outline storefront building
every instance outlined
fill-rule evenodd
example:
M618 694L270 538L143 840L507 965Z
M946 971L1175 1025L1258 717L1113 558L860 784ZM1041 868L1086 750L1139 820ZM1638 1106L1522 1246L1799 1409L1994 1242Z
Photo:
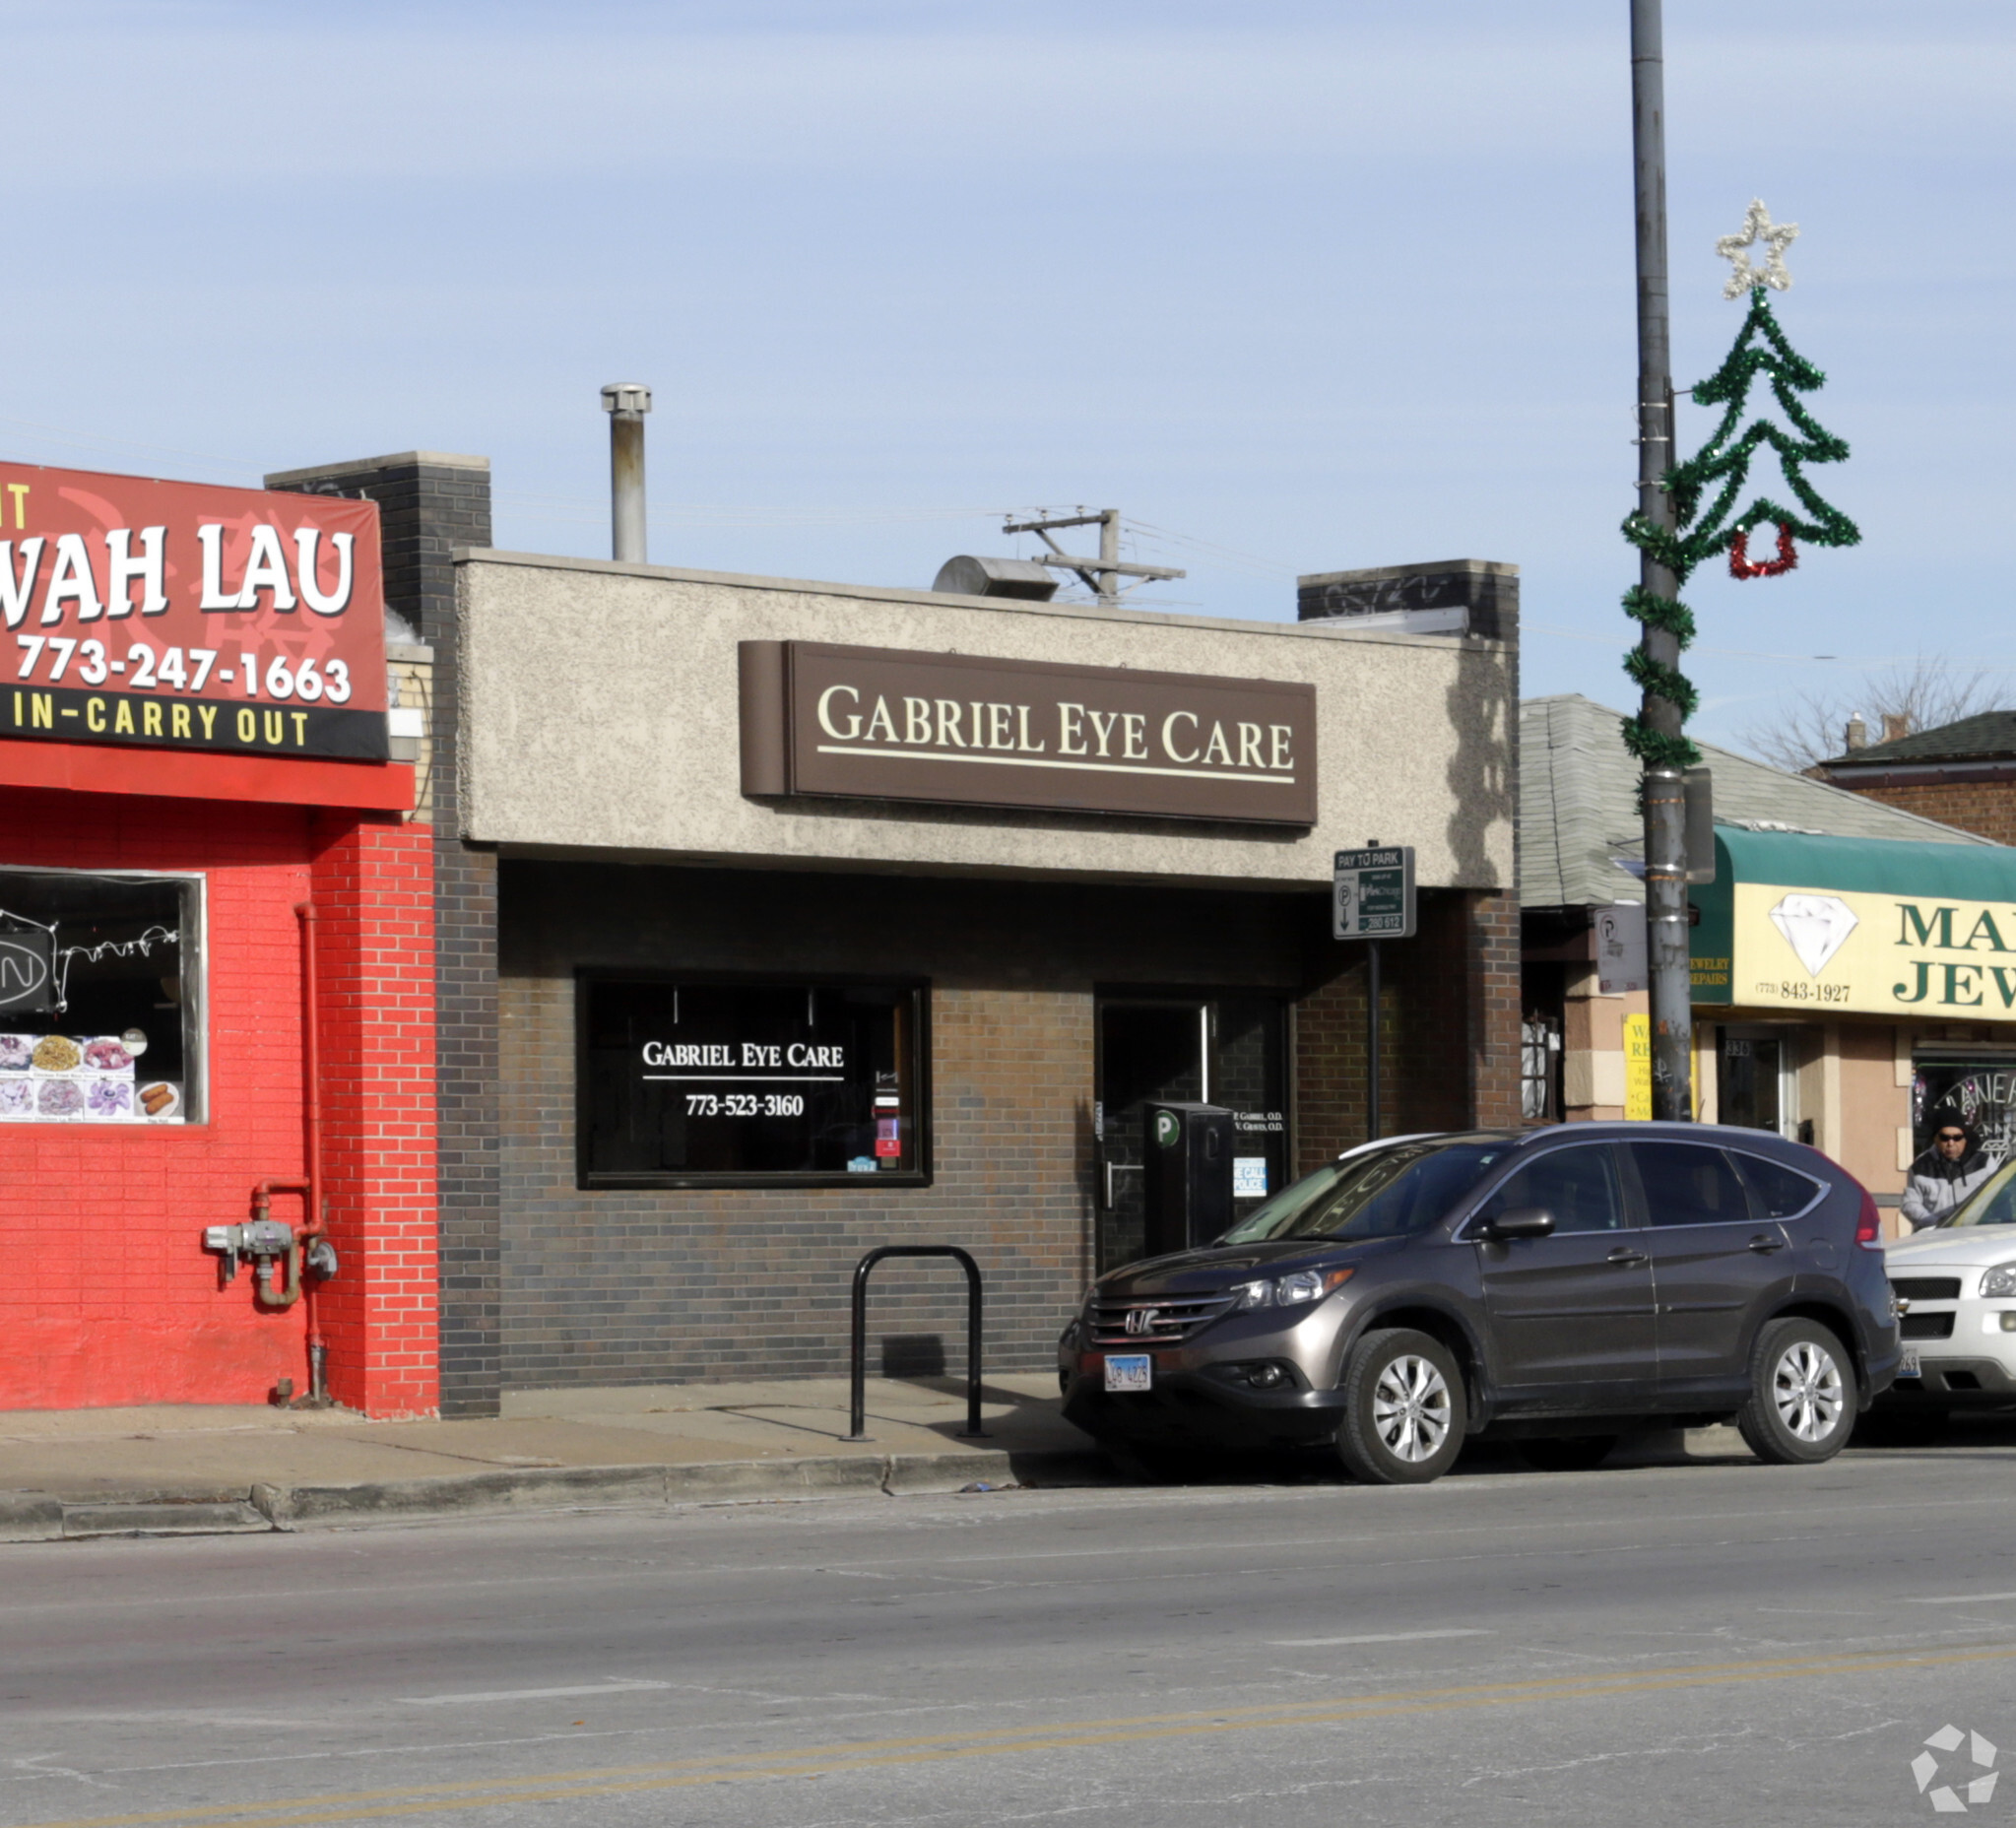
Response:
M1716 808L1716 880L1691 888L1697 1110L1708 1120L1771 1130L1825 1149L1893 1208L1936 1122L1957 1114L1980 1127L1997 1154L2016 1141L2016 969L1999 965L2002 945L2016 946L2016 850L1720 750L1708 751ZM1529 1121L1650 1116L1649 1079L1634 1085L1634 1041L1643 1047L1643 902L1635 899L1635 766L1617 739L1621 715L1577 697L1529 700L1522 716L1527 1111Z
M376 509L363 502L0 465L0 599L12 664L0 704L0 1168L10 1193L0 1219L0 1407L45 1408L162 1403L242 1403L315 1392L377 1415L435 1409L430 834L415 793L428 657L419 645L386 646Z
M510 1391L843 1371L853 1264L878 1244L954 1243L974 1253L986 1277L989 1367L1041 1368L1089 1275L1143 1249L1143 1102L1159 1096L1230 1107L1241 1209L1365 1133L1364 958L1330 938L1332 855L1373 840L1415 848L1420 933L1385 953L1385 1129L1513 1122L1517 1111L1511 722L1516 681L1516 580L1505 566L1470 566L1493 600L1413 633L1407 611L1276 623L505 554L466 535L454 558L456 615L422 618L439 679L437 773L443 1412L489 1413ZM960 1362L956 1274L892 1263L873 1299L871 1367L917 1373Z

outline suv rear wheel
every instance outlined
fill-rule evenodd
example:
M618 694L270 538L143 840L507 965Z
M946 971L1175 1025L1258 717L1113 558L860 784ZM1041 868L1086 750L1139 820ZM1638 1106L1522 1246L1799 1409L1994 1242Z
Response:
M1428 1335L1405 1328L1372 1333L1354 1354L1343 1384L1344 1405L1336 1446L1345 1466L1359 1479L1372 1483L1419 1483L1437 1479L1454 1465L1464 1439L1466 1409L1462 1372L1448 1348Z
M1771 1464L1816 1464L1833 1458L1847 1444L1856 1418L1856 1385L1851 1357L1836 1334L1813 1320L1790 1318L1768 1323L1760 1332L1751 1355L1751 1395L1737 1415L1737 1427L1757 1458Z

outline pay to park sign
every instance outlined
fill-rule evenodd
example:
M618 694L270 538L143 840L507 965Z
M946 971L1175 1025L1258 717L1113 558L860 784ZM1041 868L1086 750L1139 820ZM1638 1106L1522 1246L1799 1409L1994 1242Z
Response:
M1410 938L1416 930L1413 847L1387 847L1334 853L1333 862L1333 937L1338 940L1370 940Z
M383 606L377 510L373 502L0 464L0 738L196 749L275 755L382 760L387 756Z

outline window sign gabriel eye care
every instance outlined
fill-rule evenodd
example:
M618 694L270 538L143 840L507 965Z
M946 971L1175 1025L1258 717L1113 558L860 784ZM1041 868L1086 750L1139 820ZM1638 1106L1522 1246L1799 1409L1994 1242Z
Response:
M0 737L371 760L387 759L384 623L377 508L373 502L0 464Z
M584 1187L826 1182L859 1185L854 1176L873 1176L879 1183L924 1183L920 1032L924 1008L921 986L632 980L594 976L581 985L580 1175Z

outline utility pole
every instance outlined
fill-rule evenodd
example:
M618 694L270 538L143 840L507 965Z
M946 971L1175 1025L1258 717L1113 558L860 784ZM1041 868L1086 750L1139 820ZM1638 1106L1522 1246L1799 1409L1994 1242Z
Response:
M1038 563L1073 571L1104 603L1118 603L1122 577L1161 580L1185 578L1184 570L1122 562L1119 557L1121 515L1118 509L1106 509L1093 513L1039 518L1029 521L1005 523L1004 533L1035 532L1051 551L1039 556ZM1100 551L1097 560L1066 554L1051 536L1052 531L1097 524L1100 528Z
M1669 355L1661 0L1630 0L1635 176L1638 348L1639 505L1648 522L1669 536L1677 525L1674 504L1661 480L1673 462L1674 418ZM1654 1119L1663 1121L1692 1121L1691 987L1683 774L1675 765L1650 765L1642 776L1646 905ZM1678 704L1647 687L1642 702L1641 719L1651 731L1678 742L1684 717ZM1678 667L1678 636L1646 621L1640 652L1669 674ZM1677 600L1676 574L1641 549L1641 590L1652 598Z

